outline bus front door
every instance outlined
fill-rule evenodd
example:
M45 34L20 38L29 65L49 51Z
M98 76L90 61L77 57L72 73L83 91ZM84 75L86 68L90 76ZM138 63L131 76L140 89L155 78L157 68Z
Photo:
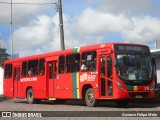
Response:
M19 97L19 86L20 82L19 84L20 80L20 67L16 66L18 67L14 67L14 74L13 78L14 84L13 82L14 86L13 89L14 93L14 97Z
M100 77L100 97L103 98L112 98L113 96L113 84L112 80L113 76L112 69L112 59L111 55L103 55L101 56L100 57L100 74L101 72Z
M57 74L56 61L50 61L52 62L48 62L48 97L50 98L54 98L55 96L55 92L54 88L56 76Z

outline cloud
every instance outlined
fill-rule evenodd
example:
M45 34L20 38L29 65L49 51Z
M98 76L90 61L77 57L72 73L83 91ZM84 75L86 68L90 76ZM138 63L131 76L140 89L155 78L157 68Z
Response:
M92 9L93 8L87 8L81 15L78 20L78 27L82 34L87 34L91 36L95 36L99 35L103 38L110 33L120 33L125 42L126 41L132 42L133 41L137 43L142 43L146 44L151 42L160 38L160 18L158 17L152 17L147 15L145 16L136 17L134 16L128 16L125 14L120 14L116 15L111 13L108 13Z
M122 14L116 15L110 14L112 13L107 13L95 10L91 8L87 8L82 14L79 18L78 21L78 25L80 29L83 33L92 34L96 35L97 34L105 34L109 32L119 32L125 29L130 29L134 26L132 26L132 21L126 18L126 16Z
M152 2L152 0L120 0L122 1L116 0L104 0L98 1L100 0L93 0L100 4L99 6L100 10L107 12L116 14L123 13L127 13L134 12L138 11L139 12L143 12L141 13L148 11L148 9L149 9Z
M32 21L31 20L30 25L24 26L21 27L14 31L16 32L13 33L14 45L15 46L14 49L16 51L21 50L25 50L29 49L38 48L42 46L42 48L45 43L48 43L48 41L52 40L53 37L52 30L53 29L55 25L52 22L50 17L48 16L42 15L44 16L38 16L36 20L37 21Z
M74 19L67 15L63 14L64 22L64 33L66 49L88 45L99 43L106 42L105 37L112 33L120 33L124 41L134 42L139 43L146 44L151 42L160 38L160 18L158 17L145 16L137 17L131 17L124 14L119 14L117 15L96 10L91 8L87 8L76 18ZM20 53L20 57L21 56L36 54L60 50L59 24L59 19L58 14L51 17L44 15L40 15L35 18L37 19L30 20L29 24L16 29L13 35L14 39L14 43L16 51Z
M34 5L18 4L12 4L12 19L15 26L19 25L23 25L28 23L29 20L35 18L36 15L38 14L42 14L43 12L48 10L48 12L56 6L54 5ZM10 23L11 9L11 5L9 4L0 4L0 23L3 24L8 24ZM13 0L12 3L55 3L58 1L56 0L37 0L31 1L25 0L21 1L23 0ZM0 2L5 2L9 3L12 1L8 0L5 0Z
M159 30L160 26L160 18L156 17L147 16L143 17L133 17L131 18L133 22L134 26L131 30L124 30L122 33L122 35L126 41L131 41L129 42L133 41L139 43L149 43L155 41L153 40L158 40L160 37L160 28Z
M107 37L116 33L120 34L124 41L134 42L138 43L147 44L151 42L160 38L160 17L152 16L148 14L134 15L133 13L136 11L146 13L150 7L151 0L140 0L142 1L137 0L133 1L123 0L120 3L119 0L103 0L99 1L97 0L93 0L100 4L96 7L88 7L82 10L79 14L74 16L72 15L68 15L66 11L63 15L64 21L64 33L66 49L83 46L90 45L98 43L107 42L109 41ZM43 15L45 7L41 12L42 6L27 6L24 5L20 6L16 6L14 9L14 13L18 14L13 18L16 23L13 33L14 45L14 53L19 53L21 57L23 56L37 54L54 51L60 50L60 44L59 23L59 19L58 14L53 15ZM0 12L0 23L5 23L7 19L9 20L10 11L7 5L3 5L0 9L2 11L2 9L6 9L6 12ZM34 14L36 15L30 15L37 10L40 11ZM41 0L41 2L49 2L45 0ZM15 2L20 2L20 0L15 0ZM27 3L27 0L22 1Z
M22 56L30 55L48 52L60 50L60 43L59 24L59 18L58 14L51 17L45 15L37 16L36 19L31 20L29 25L27 25L20 27L14 31L13 35L14 41L14 49L15 53L19 53L21 57ZM67 15L63 15L64 25L64 29L65 45L66 49L72 48L75 47L80 47L85 45L89 45L97 43L100 43L102 39L101 36L93 36L85 34L86 35L81 34L80 29L76 20L74 21L68 16Z

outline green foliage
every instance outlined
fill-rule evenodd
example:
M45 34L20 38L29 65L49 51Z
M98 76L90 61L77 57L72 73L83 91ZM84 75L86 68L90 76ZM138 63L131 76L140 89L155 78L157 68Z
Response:
M3 99L8 98L6 97L2 94L0 94L0 99Z
M4 67L4 61L7 60L8 55L9 56L6 52L6 49L4 48L0 48L0 66L3 67Z

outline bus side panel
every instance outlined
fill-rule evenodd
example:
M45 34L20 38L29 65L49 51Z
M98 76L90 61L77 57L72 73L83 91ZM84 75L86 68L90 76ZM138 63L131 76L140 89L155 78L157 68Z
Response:
M20 82L19 85L19 98L23 99L26 98L26 91L23 86L24 86L22 82Z
M4 79L4 95L10 98L11 98L15 97L13 95L13 79L11 78L9 79Z
M35 98L46 98L46 81L45 77L42 76L38 77L34 76L36 77L32 76L34 77L25 77L21 78L19 83L18 84L18 93L19 91L18 96L20 98L26 98L27 92L28 89L31 88L33 89Z
M99 86L100 88L98 81L99 78L97 77L99 76L98 73L99 72L93 72L95 73L89 72L80 72L79 79L79 98L82 99L82 95L84 87L91 88L89 87L93 88L94 92L94 96L97 100L99 97Z
M68 73L66 74L59 74L58 76L58 80L57 78L55 84L54 88L55 92L55 96L56 98L69 99L74 98L73 95L74 97L73 90L72 77L72 73Z
M47 90L48 88L46 86L46 77L44 76L39 76L38 78L37 76L37 81L34 82L33 85L35 98L40 98L44 99L47 98Z

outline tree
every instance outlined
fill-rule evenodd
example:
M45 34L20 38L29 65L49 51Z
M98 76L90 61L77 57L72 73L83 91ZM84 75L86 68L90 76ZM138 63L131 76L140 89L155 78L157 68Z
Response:
M0 48L0 66L3 67L4 67L4 61L7 60L9 55L6 53L6 49L4 48Z

